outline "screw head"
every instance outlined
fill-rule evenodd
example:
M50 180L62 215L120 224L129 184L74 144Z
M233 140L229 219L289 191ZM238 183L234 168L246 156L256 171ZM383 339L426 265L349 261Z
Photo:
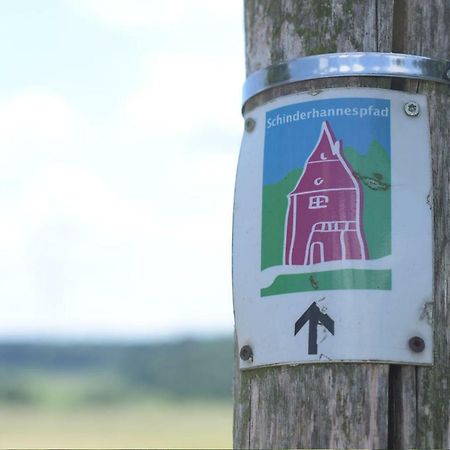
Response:
M244 345L240 350L240 357L243 361L247 361L249 360L253 361L253 352L252 348L248 345Z
M255 120L251 118L247 118L245 121L245 130L248 132L252 132L254 129L256 124Z
M405 103L404 108L405 114L411 117L415 117L419 115L420 109L419 105L418 103L414 101L410 101L410 102Z
M414 352L418 353L422 352L425 348L425 342L421 337L415 336L410 338L408 342L410 349Z

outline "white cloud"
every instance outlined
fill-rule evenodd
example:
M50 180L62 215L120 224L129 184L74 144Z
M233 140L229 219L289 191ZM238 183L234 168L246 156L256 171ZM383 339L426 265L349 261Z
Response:
M3 304L0 316L0 333L16 329L56 333L94 333L155 334L232 328L231 287L231 223L234 176L242 123L240 115L240 91L243 78L239 50L226 29L240 15L241 1L185 0L166 1L134 0L66 0L84 15L111 29L131 33L160 33L157 40L165 42L166 47L155 52L146 50L138 82L115 111L91 124L69 105L63 96L39 90L29 90L0 101L0 142L3 151L0 160L0 181L11 183L0 190L0 247L3 278L0 273L0 295ZM217 39L228 49L225 53L215 50Z
M222 112L233 108L223 93L217 95L223 101L222 109L212 110L203 96L181 88L178 92L186 109L185 118L188 126L180 120L172 121L170 125L140 122L139 129L127 147L123 146L131 126L137 127L132 119L122 130L114 120L97 129L83 121L64 99L51 93L25 92L0 104L0 110L9 132L2 135L4 152L1 162L4 170L6 158L16 187L14 191L0 190L2 274L0 278L0 296L3 300L0 334L19 330L30 333L71 334L93 333L157 335L174 333L231 329L232 319L230 272L231 222L232 198L237 146L211 141L211 152L198 153L192 143L207 130L224 122L224 129L233 132L233 119L221 119ZM149 148L153 162L144 173L147 190L135 198L124 191L114 177L105 178L101 168L115 162L106 155L99 165L92 165L91 152L97 152L97 145L105 146L111 154L122 153L131 146ZM118 117L128 114L137 120L140 114L154 114L144 102L136 109L128 99ZM155 137L165 144L165 152L153 145ZM166 99L157 89L152 91L158 103ZM151 67L144 80L153 80ZM191 88L200 88L193 77ZM146 163L135 161L136 167ZM226 151L216 151L222 145Z
M58 165L50 165L35 173L33 178L29 182L23 201L23 221L33 226L38 226L54 219L56 214L59 220L69 221L82 227L93 228L108 239L113 240L129 236L133 231L133 222L139 222L138 217L140 210L132 205L130 201L111 189L96 175L88 169L62 164Z
M186 153L172 167L172 172L166 180L149 178L152 194L138 200L125 197L86 168L58 165L48 166L34 174L14 209L9 211L14 219L3 229L7 233L14 231L16 244L2 247L4 257L15 254L20 256L9 261L8 280L0 286L0 294L5 301L8 321L25 330L49 334L89 333L158 335L172 333L229 329L232 319L230 276L231 216L235 154L214 154L197 159ZM25 284L17 275L21 273L27 279Z
M177 22L183 16L186 9L188 9L188 4L182 0L174 0L170 2L154 0L69 0L69 4L78 8L83 13L94 18L104 25L125 30L129 30L138 27L146 27L157 26L162 23L166 26Z
M122 31L135 31L141 29L153 31L163 28L168 29L195 21L199 18L209 17L209 21L218 15L222 20L237 14L241 15L242 4L240 0L217 1L213 0L173 0L169 1L157 0L66 0L68 5L79 10L83 14L96 20L103 25Z
M77 120L72 110L64 98L56 94L49 92L30 90L32 91L23 91L16 95L0 101L0 144L5 145L10 144L12 139L21 139L26 138L34 140L38 139L47 140L54 140L67 139L75 127Z
M223 130L235 136L240 132L242 120L240 116L240 99L241 77L239 71L234 70L236 60L213 58L206 59L200 56L180 54L172 54L147 59L140 87L126 99L123 106L121 122L127 127L126 135L146 135L149 140L161 137L165 139L182 139L188 137L199 136L214 129Z

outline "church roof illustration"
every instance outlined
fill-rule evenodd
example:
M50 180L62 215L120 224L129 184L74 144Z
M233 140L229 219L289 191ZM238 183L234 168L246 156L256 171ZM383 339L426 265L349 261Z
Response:
M313 150L307 160L301 176L297 184L293 190L289 195L295 195L315 191L323 191L331 189L356 188L354 176L353 176L349 165L342 154L342 141L336 139L330 124L328 121L323 121L319 138Z

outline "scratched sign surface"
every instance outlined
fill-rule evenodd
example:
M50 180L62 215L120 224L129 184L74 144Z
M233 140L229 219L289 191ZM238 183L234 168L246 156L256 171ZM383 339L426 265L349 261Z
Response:
M282 97L248 113L246 119L255 120L255 127L244 134L238 168L234 212L233 247L233 280L235 317L239 348L246 347L240 362L242 369L265 365L341 361L377 361L414 364L432 364L432 241L430 141L426 97L387 90L360 88L344 88Z

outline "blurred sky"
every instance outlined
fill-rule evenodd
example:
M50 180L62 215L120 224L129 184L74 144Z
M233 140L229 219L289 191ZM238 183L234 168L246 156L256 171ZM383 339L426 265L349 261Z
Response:
M231 232L234 177L241 133L240 96L244 78L243 7L240 0L0 0L0 309L0 338L35 337L83 338L164 337L177 335L232 332L231 265Z

